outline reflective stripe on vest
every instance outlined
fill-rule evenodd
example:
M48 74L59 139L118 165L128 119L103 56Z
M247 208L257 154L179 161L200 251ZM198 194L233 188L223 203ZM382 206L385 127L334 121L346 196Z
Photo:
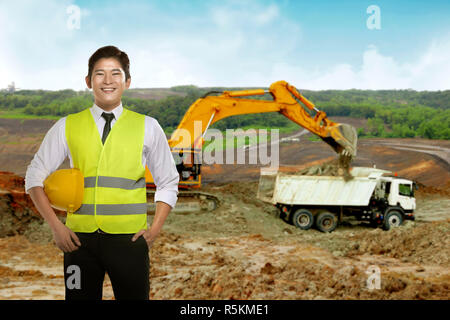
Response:
M99 187L120 188L129 190L139 188L145 188L146 186L145 178L141 178L136 181L131 179L112 177L102 176L98 176L97 186ZM95 188L96 178L95 176L93 177L84 177L84 188Z
M95 215L93 214L102 215L118 215L141 214L147 214L147 203L138 203L134 204L98 204L96 208L96 213L94 204L84 204L74 213L84 215Z
M145 116L131 111L124 108L122 113L113 126L104 144L103 144L96 124L89 109L76 114L69 115L66 120L66 137L74 167L82 170L85 185L82 205L75 213L67 215L66 224L74 232L93 232L100 228L107 233L134 233L147 228L147 200L145 178L145 168L142 163L142 157L145 129Z

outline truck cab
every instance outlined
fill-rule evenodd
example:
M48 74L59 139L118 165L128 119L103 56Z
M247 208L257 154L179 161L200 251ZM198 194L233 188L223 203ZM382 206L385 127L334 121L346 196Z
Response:
M392 177L381 177L381 182L384 187L385 192L385 196L388 202L389 206L397 206L402 208L406 213L410 212L411 214L416 208L416 201L414 197L414 190L415 186L413 181L409 180Z

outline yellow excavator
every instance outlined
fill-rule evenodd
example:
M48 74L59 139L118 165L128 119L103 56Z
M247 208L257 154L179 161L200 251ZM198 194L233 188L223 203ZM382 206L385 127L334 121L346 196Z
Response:
M212 124L222 119L232 116L246 114L272 112L279 112L294 122L318 136L329 145L342 157L352 157L356 155L357 134L355 128L349 125L336 123L329 120L324 112L317 109L314 104L309 101L297 91L295 87L284 81L273 82L269 90L259 89L219 92L215 91L209 92L194 102L190 107L168 141L180 176L179 189L179 200L186 198L195 198L196 202L178 202L176 207L183 206L182 211L214 210L221 202L216 196L196 190L201 187L201 154L205 133ZM151 211L152 203L151 199L154 195L155 187L150 171L146 167L146 179L149 202L149 211ZM245 98L252 96L260 96L271 93L273 100L264 100ZM312 111L316 112L314 118L303 108L302 104Z

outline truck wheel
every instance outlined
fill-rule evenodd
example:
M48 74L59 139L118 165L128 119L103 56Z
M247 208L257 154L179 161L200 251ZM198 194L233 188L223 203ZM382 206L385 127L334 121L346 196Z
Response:
M318 215L318 216L316 220L316 225L319 230L326 233L327 232L331 232L335 230L337 226L337 217L333 214L329 212L323 212Z
M300 229L305 230L306 230L310 229L313 224L314 220L314 218L311 212L305 209L299 209L294 212L293 217L293 221L294 225Z
M403 216L402 215L399 211L395 210L392 210L387 213L384 218L383 229L385 230L389 230L392 228L398 227L402 224L403 220Z

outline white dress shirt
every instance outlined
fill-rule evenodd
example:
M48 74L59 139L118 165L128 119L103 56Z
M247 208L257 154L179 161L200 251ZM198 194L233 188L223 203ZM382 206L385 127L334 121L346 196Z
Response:
M143 166L147 165L152 175L156 186L155 201L161 201L167 203L173 208L177 201L179 176L164 132L157 120L149 116L145 116L145 133L142 157L142 162ZM70 167L73 168L73 161L66 138L65 131L66 116L58 120L50 129L47 133L39 149L27 169L25 180L25 189L27 194L30 188L37 186L43 187L44 180L62 164L66 157L69 157L70 163ZM90 110L97 126L101 138L106 120L101 116L104 110L94 104ZM120 105L112 110L115 117L111 123L111 129L124 110L121 103Z

